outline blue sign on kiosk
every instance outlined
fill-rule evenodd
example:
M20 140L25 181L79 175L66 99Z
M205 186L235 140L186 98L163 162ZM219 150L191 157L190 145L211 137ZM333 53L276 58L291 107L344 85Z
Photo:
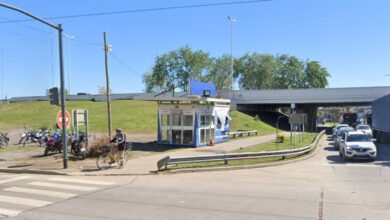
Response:
M199 81L191 80L189 84L190 84L189 87L190 95L197 95L207 97L215 97L217 96L217 92L216 85L212 83L203 82Z

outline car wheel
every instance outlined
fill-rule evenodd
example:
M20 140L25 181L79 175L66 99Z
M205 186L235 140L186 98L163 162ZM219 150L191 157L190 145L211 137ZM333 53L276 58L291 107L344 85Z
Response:
M347 161L348 160L348 156L347 158L346 156L343 152L342 157L344 161Z

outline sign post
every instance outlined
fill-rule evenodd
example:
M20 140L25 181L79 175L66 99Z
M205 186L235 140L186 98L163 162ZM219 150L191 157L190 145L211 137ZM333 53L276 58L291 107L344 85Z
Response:
M62 134L63 152L63 161L65 170L67 168L67 164L68 156L67 147L66 142L67 144L67 139L66 128L70 126L71 120L71 119L70 115L68 111L64 111L64 109L63 109L57 113L56 121L59 128L62 128ZM64 112L64 114L61 113Z
M86 140L86 145L88 146L89 141L88 138L89 134L88 117L88 110L84 109L74 109L73 111L72 109L73 119L73 126L74 124L77 140L79 137L79 125L84 126L85 130Z

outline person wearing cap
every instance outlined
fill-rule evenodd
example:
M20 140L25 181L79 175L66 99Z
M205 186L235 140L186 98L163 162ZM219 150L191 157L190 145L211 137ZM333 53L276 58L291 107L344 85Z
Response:
M115 157L118 153L119 159L120 161L118 162L119 166L119 168L123 168L123 163L124 153L126 149L126 136L122 131L122 129L118 128L117 127L115 137L109 142L114 143L114 145L111 149L112 159L111 163L113 163L116 161L113 159L117 157Z

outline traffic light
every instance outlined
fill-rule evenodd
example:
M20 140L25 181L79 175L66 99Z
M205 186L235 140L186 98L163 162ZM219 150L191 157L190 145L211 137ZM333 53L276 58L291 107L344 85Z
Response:
M49 89L49 94L50 104L55 105L59 105L59 89L56 87L52 87L54 88Z

